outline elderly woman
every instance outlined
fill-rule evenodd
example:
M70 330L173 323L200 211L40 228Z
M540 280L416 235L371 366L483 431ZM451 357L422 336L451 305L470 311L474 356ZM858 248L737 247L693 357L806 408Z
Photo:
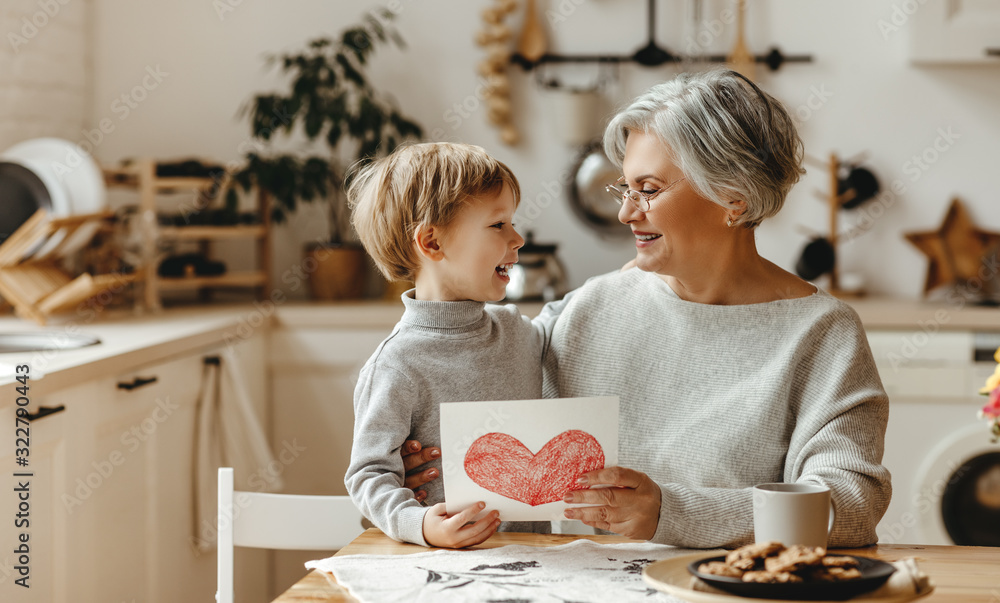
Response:
M687 547L733 547L753 540L752 486L775 481L823 484L831 490L837 518L828 544L833 547L862 546L877 542L875 528L890 500L889 472L881 464L889 405L858 317L850 307L759 256L755 243L756 226L779 211L801 172L802 144L788 115L778 101L735 72L720 70L682 75L647 91L611 121L604 136L606 155L621 166L623 175L613 190L621 202L619 219L633 230L637 252L633 268L591 279L563 300L546 306L541 319L556 321L546 361L547 395L564 397L614 395L620 397L619 466L585 474L585 484L618 487L568 492L565 501L598 506L566 510L566 517L625 536ZM410 481L415 486L428 477L423 472Z

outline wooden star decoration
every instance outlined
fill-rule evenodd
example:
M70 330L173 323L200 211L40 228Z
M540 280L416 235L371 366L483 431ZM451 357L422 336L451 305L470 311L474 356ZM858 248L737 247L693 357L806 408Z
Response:
M973 224L970 215L957 198L953 199L942 224L938 230L903 234L909 241L928 257L929 262L924 287L924 295L941 286L970 281L981 278L979 273L986 257L995 252L1000 245L1000 234L979 229Z

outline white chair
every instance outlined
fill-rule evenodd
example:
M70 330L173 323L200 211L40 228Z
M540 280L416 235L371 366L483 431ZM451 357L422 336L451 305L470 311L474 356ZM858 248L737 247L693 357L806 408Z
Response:
M218 555L216 600L220 603L234 603L234 546L259 548L330 551L344 547L364 531L363 517L348 496L311 496L234 491L233 468L220 468L218 474Z

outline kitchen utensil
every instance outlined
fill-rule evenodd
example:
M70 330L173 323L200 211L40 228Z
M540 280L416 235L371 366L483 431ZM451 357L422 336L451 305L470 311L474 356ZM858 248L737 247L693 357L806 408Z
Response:
M708 585L723 591L744 597L750 597L759 599L812 601L827 601L844 600L874 590L884 584L896 570L891 564L880 560L858 556L848 556L857 561L861 577L851 580L836 582L816 580L808 580L796 583L763 583L745 582L739 578L709 574L698 571L698 567L703 563L715 561L725 561L726 555L690 561L687 567L689 572Z
M829 488L813 484L791 483L768 483L758 485L753 488L754 530L756 543L773 542L781 542L787 546L800 545L826 549L828 537L833 528L835 517Z
M21 142L5 150L0 158L12 161L32 161L43 166L46 171L53 174L62 192L61 197L68 200L64 210L54 205L51 212L55 217L103 212L107 205L106 191L101 170L91 156L78 145L66 140L55 138L39 138ZM80 227L61 247L61 253L66 254L72 253L87 244L101 226L96 222L90 222ZM65 236L66 232L61 230L56 232L36 254L38 258L48 257Z
M536 244L533 239L533 233L528 231L524 245L518 252L519 260L509 271L510 280L506 289L506 299L512 301L520 301L535 300L550 301L565 294L566 281L564 268L556 255L557 244Z
M863 167L855 166L847 166L847 174L838 180L837 194L841 199L841 208L849 210L854 209L873 198L879 193L880 187L879 181L871 171Z
M745 0L737 0L738 8L737 37L733 49L727 59L730 68L751 80L755 80L755 57L746 46L745 37Z
M534 62L540 59L545 53L547 49L547 42L544 30L538 17L535 0L526 0L526 7L525 20L517 48L520 54L529 61Z
M605 155L601 141L596 141L583 147L577 157L571 170L572 178L569 199L571 208L576 216L587 225L603 235L611 236L630 237L632 231L618 220L619 204L605 191L605 186L616 181L620 175L620 170Z
M647 7L647 43L636 51L632 56L632 60L641 65L649 67L659 66L665 63L677 60L675 56L666 49L658 45L655 38L656 22L655 9L657 0L648 0Z
M702 50L701 44L698 39L702 24L702 4L703 0L687 0L686 5L686 20L684 37L685 41L683 52L681 53L682 61L681 67L682 71L689 72L694 71L694 67Z
M795 267L797 275L806 280L813 280L831 271L835 265L836 255L835 249L828 239L818 236L806 245Z

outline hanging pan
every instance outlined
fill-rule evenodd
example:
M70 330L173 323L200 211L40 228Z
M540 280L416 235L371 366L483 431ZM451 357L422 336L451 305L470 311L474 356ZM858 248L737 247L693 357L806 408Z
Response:
M620 170L605 156L601 141L596 141L582 147L572 167L571 174L570 205L575 215L586 225L603 235L624 237L632 236L630 229L617 220L620 206L605 189L606 185L613 183L620 177Z

